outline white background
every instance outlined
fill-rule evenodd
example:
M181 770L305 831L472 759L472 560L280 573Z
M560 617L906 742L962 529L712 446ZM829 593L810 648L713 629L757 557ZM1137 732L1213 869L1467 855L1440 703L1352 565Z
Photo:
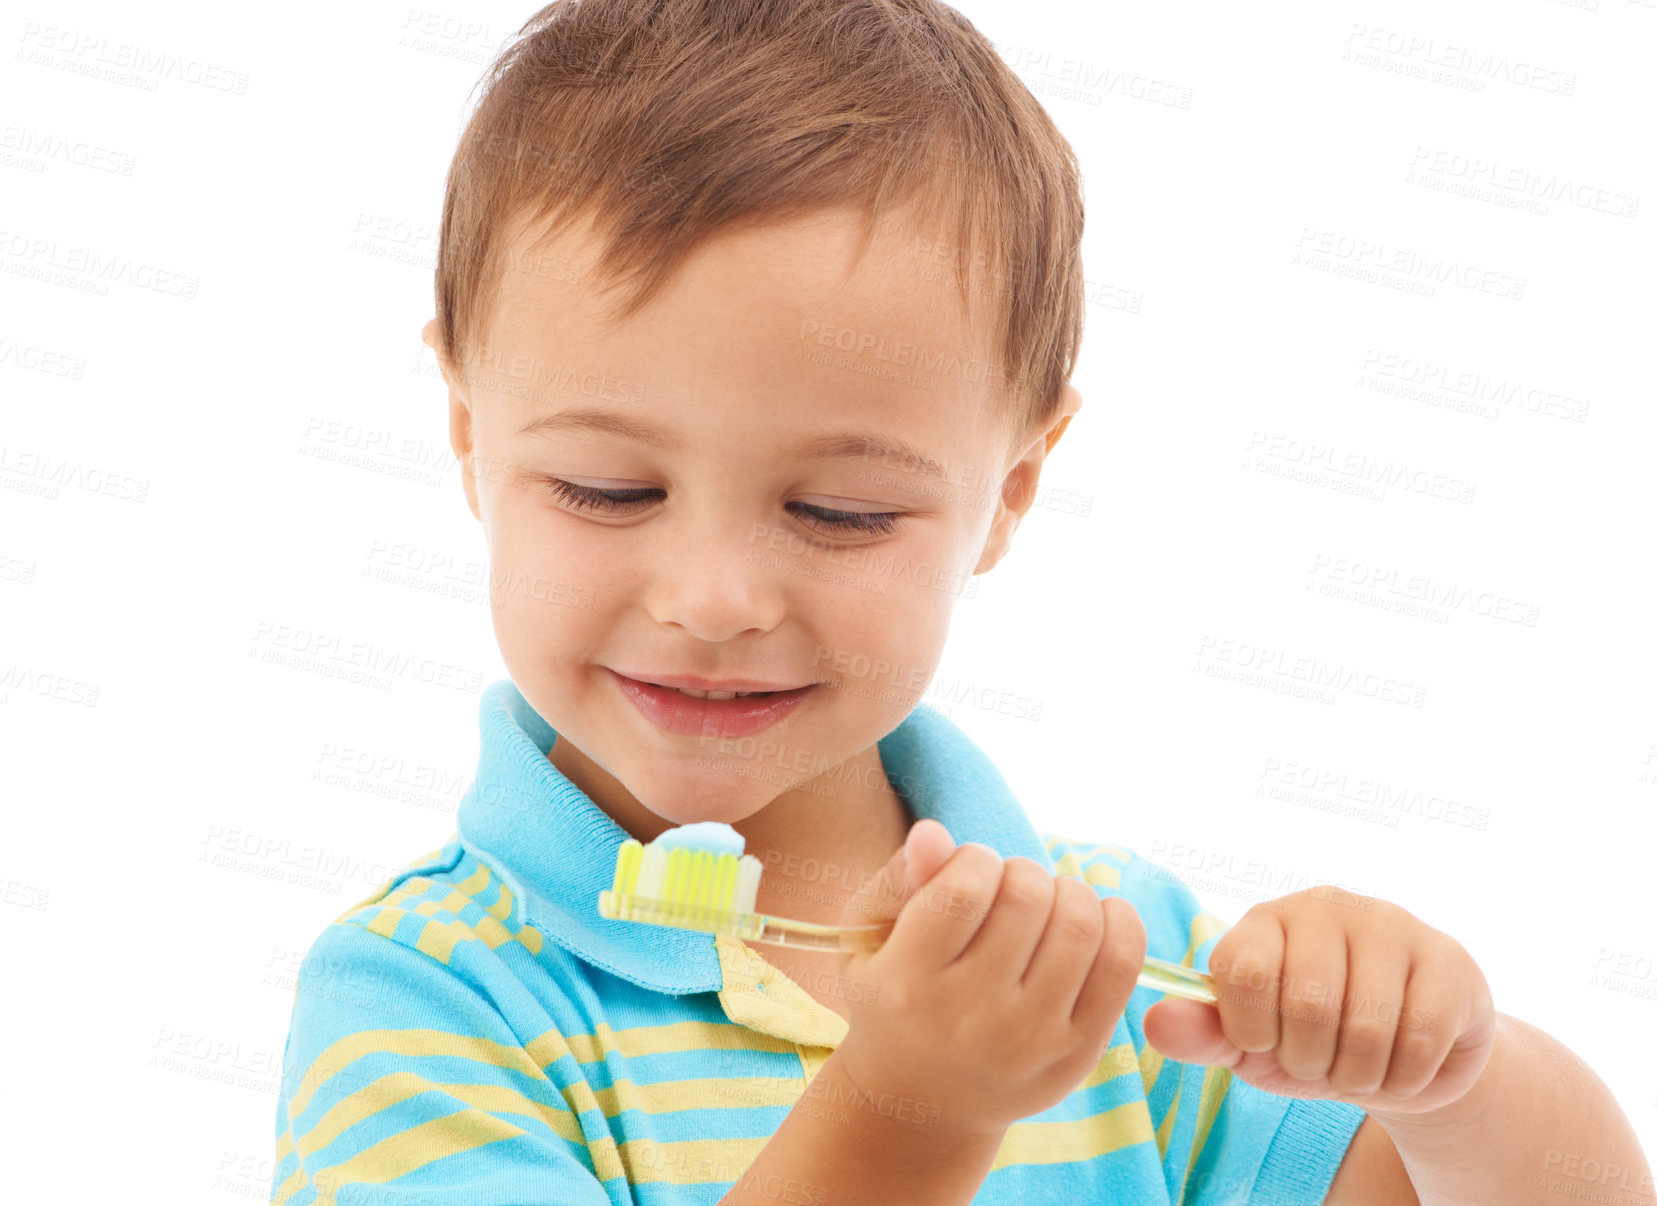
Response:
M965 0L959 6L1015 66L1076 148L1086 174L1088 329L1075 382L1085 398L1008 559L961 602L934 700L992 756L1041 828L1127 846L1184 874L1207 906L1232 922L1254 901L1324 881L1395 902L1464 943L1488 976L1498 1007L1557 1036L1608 1082L1650 1151L1657 1146L1657 951L1649 877L1657 795L1652 378L1657 1L1229 5ZM277 1080L298 962L321 929L398 867L445 842L476 755L476 695L397 673L384 691L261 658L318 641L327 667L358 642L494 681L504 675L479 587L484 547L447 447L444 394L424 346L444 173L482 64L535 6L492 3L440 10L357 1L272 7L8 3L0 23L0 707L7 839L0 853L8 1080L9 1197L86 1186L167 1185L169 1200L220 1203L267 1196ZM1286 693L1314 658L1322 698ZM1364 472L1413 475L1362 493Z

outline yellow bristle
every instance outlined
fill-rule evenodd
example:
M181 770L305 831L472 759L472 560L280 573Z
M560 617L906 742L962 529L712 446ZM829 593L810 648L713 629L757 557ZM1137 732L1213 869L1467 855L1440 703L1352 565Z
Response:
M642 844L635 839L630 838L623 842L618 852L613 889L618 894L633 892L636 886L643 850Z
M687 895L681 898L684 904L703 906L708 902L708 892L711 885L714 857L709 851L697 850L694 857L692 878Z
M670 851L668 864L669 869L664 896L665 900L677 904L692 900L695 864L694 852L684 848L676 848Z
M737 856L727 854L719 857L717 861L715 885L711 893L710 902L714 907L727 911L731 905L732 892L735 882L738 861Z
M705 851L697 850L693 859L691 879L687 894L682 898L685 904L698 905L704 901L707 879L712 856Z

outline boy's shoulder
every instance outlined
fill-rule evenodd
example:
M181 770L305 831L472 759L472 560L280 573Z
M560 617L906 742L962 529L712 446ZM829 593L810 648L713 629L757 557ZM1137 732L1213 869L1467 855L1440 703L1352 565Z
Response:
M313 951L345 938L352 949L365 949L357 940L365 933L375 935L453 967L469 946L493 953L507 943L521 944L532 956L540 953L546 936L526 920L515 893L496 868L467 848L456 833L444 846L415 858L387 878L375 890L336 916L316 939Z

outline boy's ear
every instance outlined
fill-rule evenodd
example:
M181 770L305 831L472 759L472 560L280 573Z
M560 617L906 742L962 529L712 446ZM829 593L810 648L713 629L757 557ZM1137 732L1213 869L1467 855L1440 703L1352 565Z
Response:
M1081 409L1081 394L1067 382L1061 389L1059 406L1051 423L1029 446L1018 461L1010 468L1004 481L995 517L973 575L984 573L999 563L1009 548L1014 531L1034 502L1040 473L1046 457L1061 438L1071 419Z
M439 346L439 333L438 320L434 317L422 327L421 340L436 351L439 367L449 391L449 422L451 447L461 467L463 486L469 507L473 515L481 521L472 454L474 437L471 406L469 400L450 376L442 350Z

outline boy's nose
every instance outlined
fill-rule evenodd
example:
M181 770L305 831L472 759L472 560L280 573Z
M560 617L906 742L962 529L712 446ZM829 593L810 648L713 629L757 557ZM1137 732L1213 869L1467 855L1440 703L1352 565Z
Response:
M720 539L675 539L658 553L656 563L650 567L646 608L658 623L677 625L701 640L726 641L747 632L769 632L781 622L787 611L787 593L779 578L780 570L768 564L763 546L750 539L747 525L736 525Z

